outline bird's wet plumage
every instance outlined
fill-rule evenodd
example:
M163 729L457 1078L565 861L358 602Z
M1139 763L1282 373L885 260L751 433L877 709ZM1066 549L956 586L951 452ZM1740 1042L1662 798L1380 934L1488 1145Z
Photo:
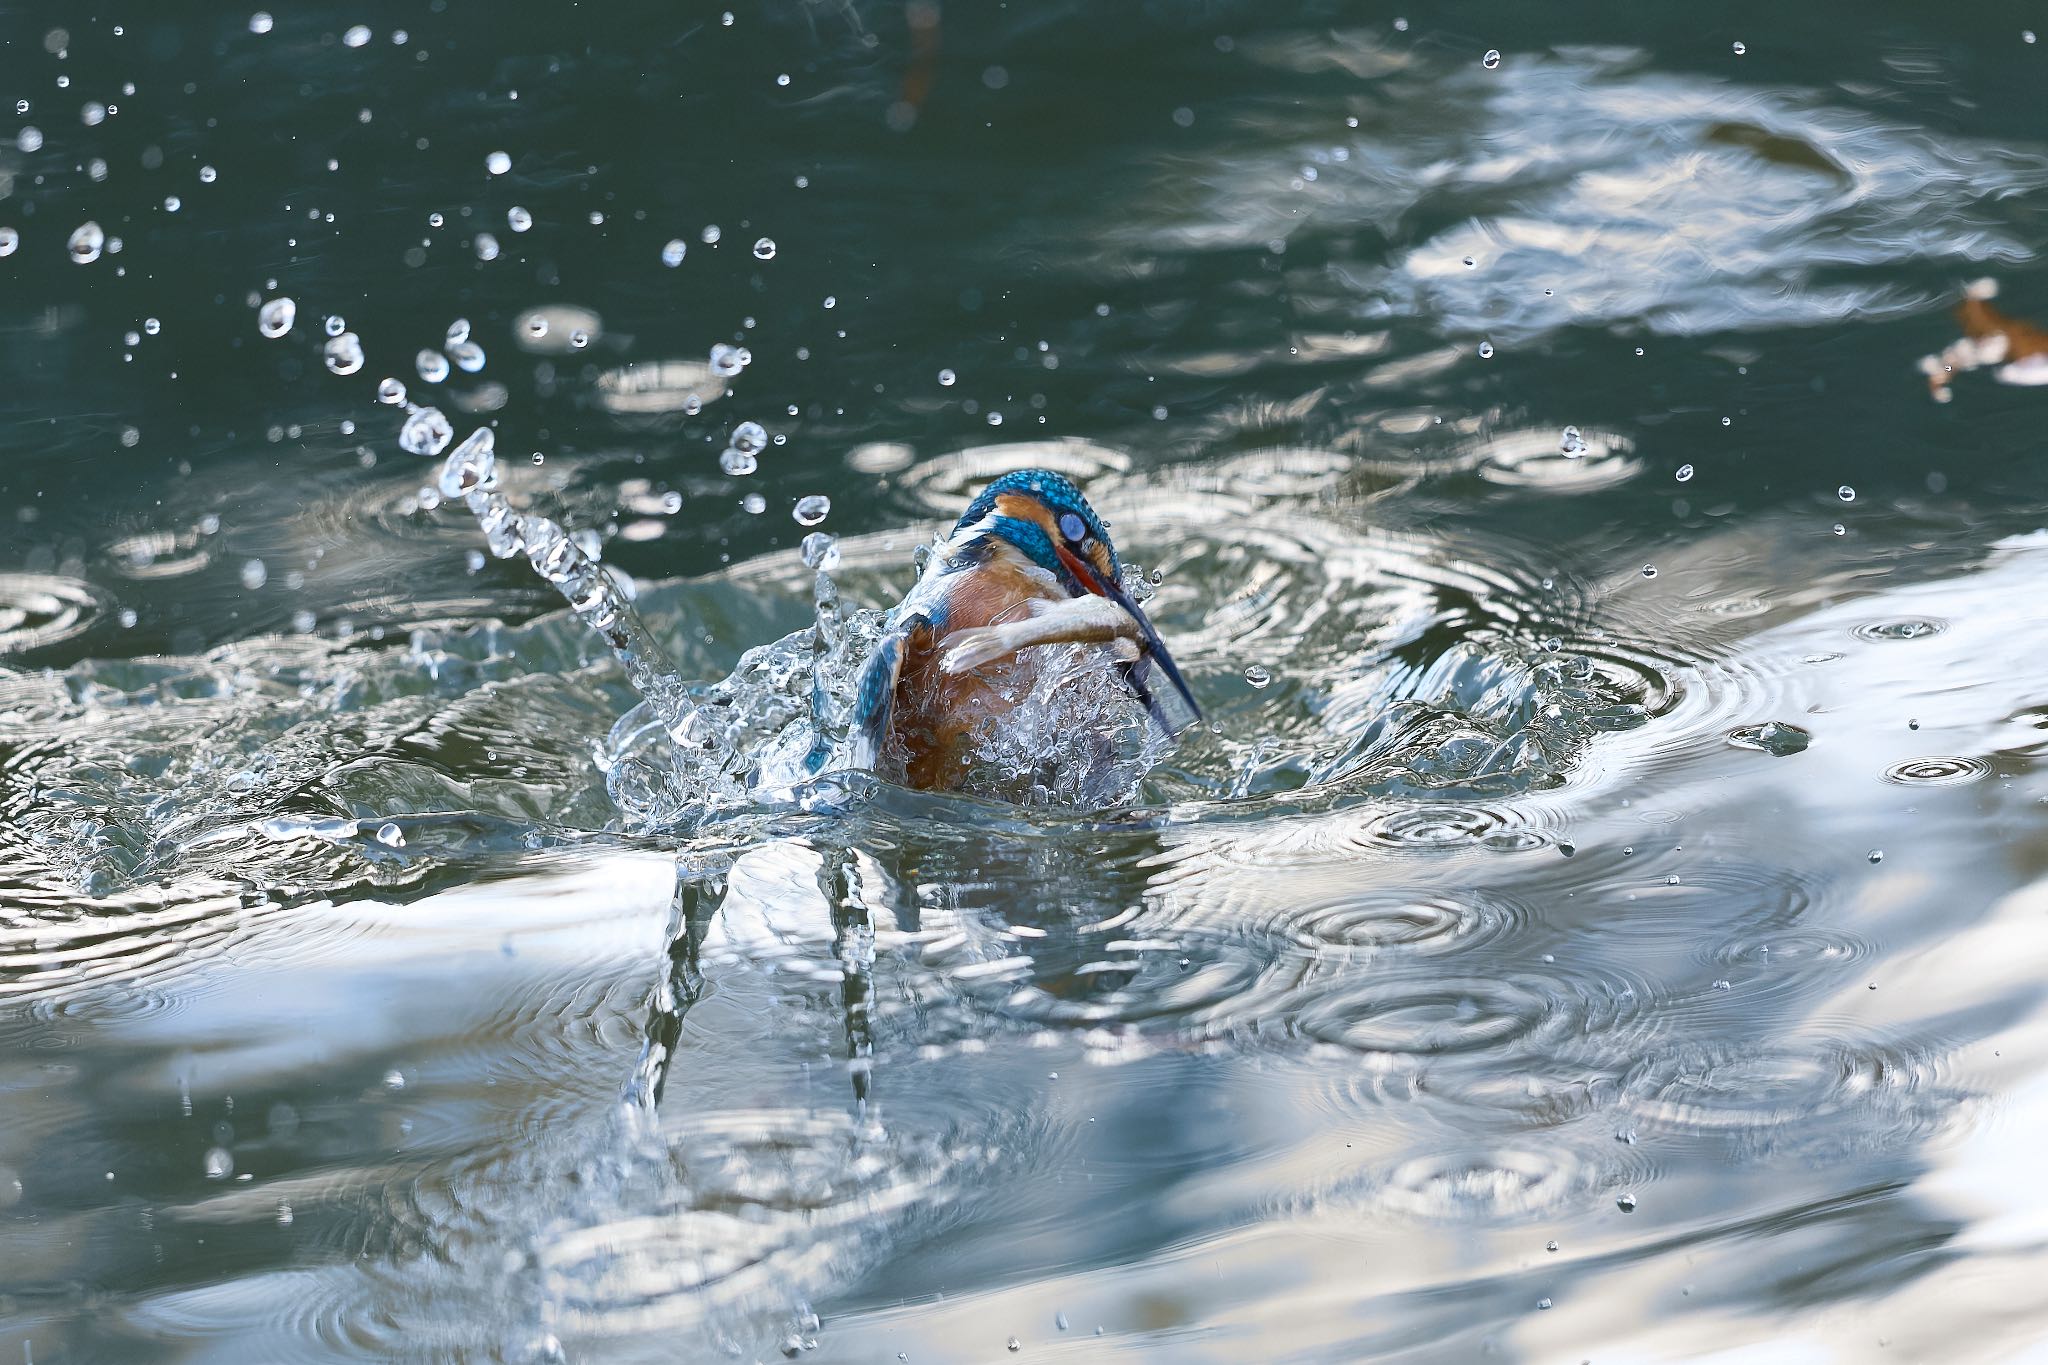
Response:
M1162 642L1121 585L1122 568L1106 527L1072 482L1050 471L1024 469L997 479L972 502L903 602L891 613L885 634L861 681L858 718L865 766L915 788L942 790L958 787L971 768L977 733L1002 722L1014 703L1014 674L1049 665L1073 666L1073 644L1092 650L1073 684L1129 687L1170 735L1200 714ZM1009 688L992 683L988 669L999 663L1010 677Z

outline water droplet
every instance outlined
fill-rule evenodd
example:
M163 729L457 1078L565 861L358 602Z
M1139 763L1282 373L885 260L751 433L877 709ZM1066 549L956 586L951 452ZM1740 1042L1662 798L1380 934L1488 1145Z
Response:
M438 455L446 448L453 435L452 428L446 417L436 408L422 407L409 414L400 432L399 441L402 449L417 455Z
M44 137L40 130L33 126L24 126L17 134L17 145L22 152L31 153L40 149L44 142Z
M1637 1202L1633 1194L1625 1193L1617 1197L1616 1204L1618 1209L1625 1213L1634 1212L1637 1206Z
M1732 43L1732 50L1733 54L1738 56L1745 55L1747 50L1746 45L1740 41L1736 41Z
M823 532L812 532L804 537L801 546L802 560L810 569L830 571L838 566L840 559L835 536Z
M1494 347L1490 341L1484 341L1479 344L1477 352L1480 358L1485 359L1491 358L1494 354Z
M1549 1310L1553 1305L1552 1299L1548 1297L1543 1297L1538 1300L1536 1306L1540 1310Z
M249 32L259 35L267 34L272 31L274 20L268 12L258 11L251 16L248 22Z
M1021 1341L1015 1337L1009 1337L1007 1344L1007 1350L1012 1353L1017 1353L1021 1351Z
M793 509L793 517L798 524L808 527L819 525L829 514L832 505L828 496L814 494L799 498Z
M1502 59L1501 52L1489 49L1482 58L1482 66L1490 70L1498 68Z
M661 250L661 260L664 265L670 268L678 267L686 257L687 250L686 243L678 237L667 242Z
M508 209L507 214L508 225L513 232L518 233L526 232L531 228L533 220L529 211L523 207L515 205Z
M1656 578L1658 571L1654 565L1650 564L1645 564L1640 572L1645 579Z
M482 348L474 342L466 341L449 346L449 355L456 367L467 373L477 373L486 365L486 355Z
M590 334L584 330L580 328L571 331L569 338L572 349L582 349L588 346L590 339Z
M1867 855L1868 861L1872 864L1877 864L1882 862L1885 855L1881 849L1871 849Z
M502 175L508 173L511 167L511 159L506 152L500 150L489 153L486 159L486 167L489 174L495 176Z
M1845 503L1852 502L1856 496L1854 488L1845 484L1838 488L1837 495L1840 500Z
M439 352L431 349L423 349L416 355L416 370L422 380L427 383L440 383L446 379L450 371L450 366L446 357Z
M68 250L73 263L86 264L99 260L105 245L105 236L99 225L93 221L87 221L72 232L68 241Z
M337 337L347 330L345 319L340 315L330 315L325 318L323 323L325 334L330 337Z
M1688 463L1679 467L1675 476L1678 482L1689 482L1694 476L1695 470L1693 465Z
M473 249L479 260L487 262L494 260L500 253L500 247L496 238L488 232L478 232L473 241Z
M1846 526L1842 523L1838 522L1833 524L1832 528L1832 534L1839 536L1846 536Z
M744 368L744 361L740 358L743 353L739 348L719 342L711 347L709 355L709 364L713 373L721 377L728 378L735 376Z
M378 401L385 404L396 406L404 403L406 396L406 389L404 384L396 378L388 377L380 381L377 392Z
M0 257L10 256L18 249L20 241L19 231L10 226L0 226Z
M1255 689L1262 689L1269 685L1272 680L1271 671L1263 665L1255 663L1246 666L1243 671L1243 675L1247 683Z
M285 336L294 325L296 314L296 305L293 299L281 296L270 300L262 305L258 315L259 331L265 338L276 339Z
M261 559L251 559L243 564L239 572L239 577L244 588L253 591L262 588L267 581L267 568Z
M198 180L204 184L212 184L217 181L218 173L212 165L203 165L198 172Z
M167 212L175 213L179 211L182 206L182 200L177 195L171 195L164 198L163 205Z
M748 513L758 515L764 512L766 507L765 497L757 493L750 493L742 499L741 506Z
M955 384L957 380L957 375L951 368L945 368L938 371L937 380L942 387L949 387Z
M1586 452L1587 444L1580 430L1575 426L1568 425L1563 429L1560 442L1560 450L1567 458L1578 458Z
M402 830L394 823L386 822L377 829L374 836L377 842L389 847L403 847L405 842ZM385 1079L390 1085L390 1075ZM398 1083L402 1084L402 1076Z
M458 318L449 324L444 334L444 345L451 347L459 345L469 340L471 335L471 325L466 318Z
M526 334L536 339L545 337L550 329L549 319L543 314L537 312L529 316L525 325Z
M754 257L764 261L773 259L777 252L776 242L765 236L756 241L752 249Z
M233 1156L226 1148L217 1146L207 1150L204 1156L203 1167L205 1177L210 1180L224 1180L235 1171Z
M360 48L368 44L371 39L371 31L367 26L359 24L351 27L344 34L342 40L345 46L352 48Z
M722 234L718 224L706 225L701 231L700 240L707 245L714 245L719 242Z
M758 459L754 454L729 447L720 454L720 467L730 476L745 476L754 473L758 468Z
M766 447L767 441L767 434L761 425L752 421L744 421L734 428L731 438L731 443L734 448L746 453L757 453Z
M478 428L449 454L439 475L438 488L444 496L451 499L462 497L473 491L490 487L496 482L493 432L487 428Z
M331 373L343 376L353 374L363 367L365 356L359 338L355 333L345 331L327 340L323 349L324 362Z
M1560 1244L1555 1239L1547 1241L1545 1249L1549 1252L1558 1252Z

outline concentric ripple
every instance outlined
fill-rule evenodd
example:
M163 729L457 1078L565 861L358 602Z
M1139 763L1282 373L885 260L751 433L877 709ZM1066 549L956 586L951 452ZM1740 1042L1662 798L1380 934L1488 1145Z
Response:
M1645 1061L1626 1083L1627 1103L1642 1127L1685 1135L1733 1139L1747 1146L1806 1145L1881 1146L1926 1133L1951 1113L1959 1098L1943 1085L1932 1059L1917 1051L1875 1043L1825 1038L1809 1040L1692 1043Z
M80 579L44 574L0 573L0 655L30 651L78 636L91 629L106 609L104 600L91 585Z
M1942 633L1947 627L1947 622L1936 618L1920 618L1916 617L1870 622L1856 626L1852 633L1859 638L1874 641L1908 641L1926 638Z
M1895 784L1914 786L1937 786L1960 785L1976 781L1990 773L1990 766L1982 760L1964 756L1929 756L1902 761L1886 769L1884 779Z
M1498 852L1521 852L1543 847L1551 841L1547 834L1520 825L1513 813L1476 804L1437 804L1397 809L1371 817L1354 834L1359 844L1406 852L1437 852L1476 849Z

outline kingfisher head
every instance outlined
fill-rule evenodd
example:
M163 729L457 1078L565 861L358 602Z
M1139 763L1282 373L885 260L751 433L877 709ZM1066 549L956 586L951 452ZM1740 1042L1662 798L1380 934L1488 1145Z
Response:
M953 534L977 533L1003 540L1057 580L1070 597L1095 594L1115 601L1137 624L1144 641L1144 655L1127 672L1128 681L1161 726L1171 734L1199 717L1200 711L1171 656L1147 616L1122 586L1122 567L1106 525L1071 479L1044 469L1024 469L1005 474L986 487L964 512ZM1162 670L1185 709L1178 724L1168 716L1145 682L1148 663Z

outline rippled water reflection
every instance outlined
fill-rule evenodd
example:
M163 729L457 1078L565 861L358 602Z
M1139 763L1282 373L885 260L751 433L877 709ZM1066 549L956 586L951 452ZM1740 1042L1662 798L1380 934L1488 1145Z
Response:
M0 1350L29 1360L1094 1359L1676 1359L1774 1348L1802 1359L2016 1359L2040 1344L2041 1200L2029 1141L2043 1113L2042 627L2048 567L2034 393L1967 383L1937 406L1913 361L1950 343L1961 282L1994 272L2013 316L2048 315L2036 276L2048 147L2027 117L2041 49L2004 18L1756 15L1734 36L1586 14L1408 16L1228 5L1146 15L883 4L718 11L386 12L79 19L17 42L19 120L0 141L0 353L24 380L0 396ZM446 414L436 445L488 424L507 506L579 530L681 678L707 681L816 616L822 562L847 640L912 581L912 554L993 475L1028 463L1071 474L1157 582L1149 607L1211 719L1109 808L1061 809L905 793L850 774L768 797L689 801L612 653L399 442L409 402ZM805 713L803 688L741 700Z

